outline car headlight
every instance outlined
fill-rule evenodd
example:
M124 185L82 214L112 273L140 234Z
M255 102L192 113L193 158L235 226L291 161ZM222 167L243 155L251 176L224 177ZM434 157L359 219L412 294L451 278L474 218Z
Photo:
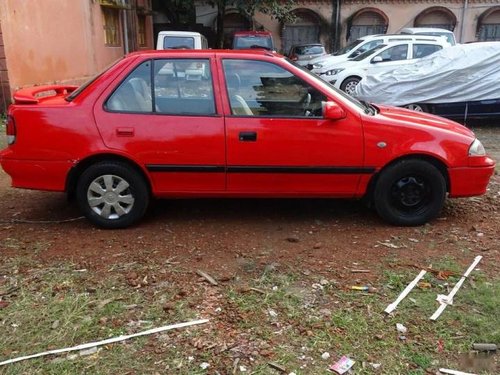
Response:
M484 147L480 141L476 138L473 142L469 148L469 153L468 151L469 156L485 156L486 154L486 152Z
M316 63L312 65L313 69L320 69L324 66L323 65L319 63Z
M336 75L345 69L343 68L338 68L340 69L335 69L329 70L323 73L325 75L329 76Z

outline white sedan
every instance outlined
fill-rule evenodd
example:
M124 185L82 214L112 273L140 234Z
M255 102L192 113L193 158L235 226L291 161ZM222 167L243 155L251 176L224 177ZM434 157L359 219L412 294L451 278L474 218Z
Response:
M413 63L415 59L422 58L442 49L450 45L444 41L417 41L394 42L380 45L350 60L340 63L323 67L318 73L321 78L349 94L353 94L356 86L362 79L368 75L382 72L386 70L390 70L402 65Z

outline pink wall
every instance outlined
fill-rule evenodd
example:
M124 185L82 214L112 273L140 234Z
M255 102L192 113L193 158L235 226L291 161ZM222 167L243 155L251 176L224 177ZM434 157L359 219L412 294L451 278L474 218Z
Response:
M88 0L0 0L0 14L2 26L5 53L7 61L8 76L12 90L27 86L51 83L61 83L65 82L80 83L92 76L123 55L123 46L117 47L111 47L105 46L101 6L96 2Z

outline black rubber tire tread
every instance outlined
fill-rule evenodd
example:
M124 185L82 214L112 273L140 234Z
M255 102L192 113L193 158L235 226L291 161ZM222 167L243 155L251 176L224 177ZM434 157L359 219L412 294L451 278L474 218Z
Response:
M357 82L358 84L361 80L360 78L351 76L351 77L346 78L342 83L340 87L341 90L345 92L346 87L348 83L353 82Z
M78 179L76 190L76 198L78 206L87 219L94 224L99 227L107 229L116 229L129 227L141 219L144 215L148 207L150 198L150 193L144 177L131 166L125 163L116 161L102 161L94 164L85 169ZM119 176L129 183L131 192L135 199L133 208L130 212L117 219L111 220L105 219L95 213L88 204L87 199L87 191L90 183L100 176L107 174L111 174Z
M415 159L403 159L389 166L381 172L376 184L373 197L374 205L377 212L382 218L393 225L402 226L416 226L424 224L438 216L443 206L446 196L446 183L445 178L439 170L431 163L423 160ZM394 183L403 178L412 175L423 176L430 187L431 191L430 201L425 207L414 214L403 212L393 205L391 201L391 189Z

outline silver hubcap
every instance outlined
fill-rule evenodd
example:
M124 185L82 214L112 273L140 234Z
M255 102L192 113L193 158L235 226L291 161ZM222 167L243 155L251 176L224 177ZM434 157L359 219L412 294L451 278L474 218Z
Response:
M350 95L354 94L356 86L357 86L359 82L354 81L350 81L352 82L347 83L345 88L345 92Z
M87 200L91 209L100 216L106 219L113 220L129 213L133 207L135 200L131 192L129 183L121 177L114 175L102 175L93 180L88 189L87 194Z
M406 108L412 110L419 112L423 112L423 110L421 106L416 104L409 104L411 105L407 105Z

